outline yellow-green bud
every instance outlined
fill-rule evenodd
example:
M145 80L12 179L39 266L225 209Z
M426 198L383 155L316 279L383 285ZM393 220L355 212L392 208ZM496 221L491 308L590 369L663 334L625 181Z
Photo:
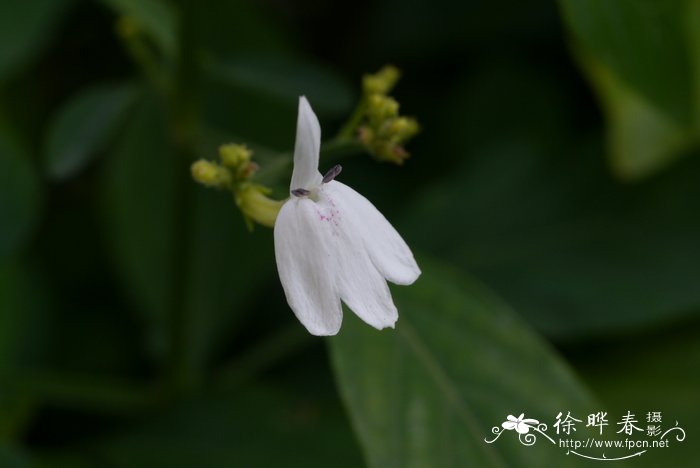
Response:
M191 167L191 172L194 180L206 186L220 188L227 186L231 182L231 177L230 173L227 169L207 160L202 159L193 163Z
M259 185L250 183L245 183L240 186L235 195L236 202L246 218L248 225L252 228L251 220L268 227L273 227L277 216L284 202L268 198L265 194L269 193L269 189Z
M226 144L219 147L219 156L223 165L232 169L237 170L250 162L252 153L246 146L237 144Z
M415 119L404 117L399 117L390 122L388 128L388 132L392 138L398 141L405 141L411 138L417 134L419 130L419 125Z
M366 95L375 94L386 94L394 87L400 76L400 71L395 67L390 65L386 65L381 70L374 74L368 74L363 77L363 89Z
M376 125L380 125L384 120L398 116L399 106L398 102L394 99L390 97L378 94L372 94L368 99L367 114L371 122Z

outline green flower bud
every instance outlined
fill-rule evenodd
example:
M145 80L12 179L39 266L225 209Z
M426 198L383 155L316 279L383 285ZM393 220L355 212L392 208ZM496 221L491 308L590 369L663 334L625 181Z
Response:
M191 172L194 180L208 187L223 188L229 185L231 181L231 174L227 169L207 160L202 159L193 163L191 167Z
M390 65L386 65L381 70L374 74L368 74L363 77L363 90L366 95L377 94L385 95L394 87L400 76L400 71L395 67Z
M219 147L219 156L223 165L236 171L250 163L252 152L245 145L233 144L226 144Z

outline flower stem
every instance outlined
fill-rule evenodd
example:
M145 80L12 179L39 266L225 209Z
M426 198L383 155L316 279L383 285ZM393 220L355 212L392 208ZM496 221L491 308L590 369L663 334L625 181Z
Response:
M353 112L346 122L339 131L332 141L337 140L343 140L354 139L356 131L366 112L367 102L366 98L363 96Z

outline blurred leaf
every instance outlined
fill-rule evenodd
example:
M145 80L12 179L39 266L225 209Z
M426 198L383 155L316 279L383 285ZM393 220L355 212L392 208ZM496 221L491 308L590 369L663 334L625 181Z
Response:
M135 96L135 90L129 85L119 84L117 85L98 85L81 91L78 95L71 98L55 115L49 127L45 158L46 170L50 177L60 180L72 176L82 168L106 146L118 127L123 121Z
M684 0L618 0L613 2L606 0L560 0L565 20L576 40L625 84L668 116L682 124L689 124L695 116L694 103L688 98L693 92L693 75L691 67L691 51L687 38L685 24L688 2Z
M669 436L669 448L650 450L634 464L641 467L674 466L687 466L689 460L696 460L700 454L700 447L691 440L700 430L700 408L697 397L700 386L700 375L697 371L700 366L699 324L691 322L665 329L612 338L602 342L586 342L575 348L580 353L573 358L584 378L595 389L610 411L619 417L629 411L637 415L640 422L646 422L647 412L662 411L661 426L666 430L677 422L687 432L686 440L682 443Z
M71 4L73 0L33 0L18 2L6 1L0 2L0 82L5 80L24 66L34 58L47 43L53 28Z
M46 293L43 287L44 280L36 272L15 263L0 264L0 318L0 374L9 369L28 364L40 356L45 343L45 334L49 327L48 307Z
M692 98L700 87L698 60L693 57L700 52L695 31L700 25L696 2L684 0L621 0L612 2L605 0L560 0L565 20L576 40L581 62L597 90L606 109L609 127L609 150L613 168L623 178L636 179L652 174L679 156L680 151L698 142L700 101Z
M49 313L48 299L44 285L44 279L33 270L17 263L0 264L0 442L13 439L24 430L33 415L35 404L33 397L13 388L15 373L28 367L35 366L47 350L47 336L51 325ZM7 466L0 461L0 466Z
M296 106L299 96L306 95L317 112L337 115L350 109L353 103L353 88L339 75L332 70L313 62L288 56L269 55L257 55L239 56L223 62L210 64L208 68L211 77L220 82L252 92L286 101Z
M455 157L443 164L450 174L417 194L399 225L410 244L452 261L492 287L541 331L559 340L585 335L607 333L669 320L691 313L700 305L700 292L696 280L700 275L700 217L690 215L700 195L700 160L686 159L673 168L644 183L626 186L611 179L600 157L602 150L596 133L581 137L579 123L560 116L562 108L569 109L577 103L569 103L563 90L544 69L536 73L511 68L509 75L499 70L500 81L487 71L482 77L465 82L463 91L453 93L435 126L441 133L434 136L426 133L425 148L445 145ZM536 119L525 119L532 108Z
M490 428L501 425L507 415L524 413L543 422L553 422L558 412L590 409L593 402L588 393L554 352L524 325L509 308L468 276L424 258L419 261L424 273L415 285L393 289L400 316L395 331L378 332L347 313L340 334L329 341L341 392L347 404L370 465L376 467L431 466L576 466L576 462L546 442L524 448L513 438L504 437L490 446L483 440L494 438Z
M642 97L626 87L607 69L597 64L591 59L584 64L590 78L597 90L607 115L608 125L608 150L613 168L617 174L626 179L637 179L655 172L682 155L681 151L685 150L697 142L696 136L691 128L680 124L660 112Z
M151 332L150 343L156 355L162 355L166 346L166 329L173 285L174 237L176 210L181 209L176 203L177 160L168 140L166 118L154 96L142 96L130 119L105 168L105 195L106 205L102 215L106 224L108 235L113 247L112 254L128 293L138 305L137 309L147 320Z
M31 160L25 149L9 135L5 129L0 128L0 258L16 253L22 244L26 242L37 221L40 206L41 194L41 187Z
M318 396L300 396L289 391L272 393L262 387L242 393L237 393L225 398L215 398L189 403L136 426L129 431L106 440L92 443L87 451L83 446L81 459L94 462L92 466L140 468L162 467L183 468L242 466L326 467L330 466L354 468L361 465L361 456L354 442L351 431L338 406ZM53 463L44 463L48 468Z
M217 348L229 345L236 327L250 310L250 301L260 294L263 281L269 277L274 264L271 230L259 226L252 234L246 229L243 219L230 194L198 187L194 196L194 216L190 227L192 247L188 254L188 280L185 303L188 317L192 318L190 329L193 337L189 345L189 354L193 361L189 363L192 369L202 369Z
M176 12L169 3L162 0L101 0L114 10L117 14L132 18L142 28L150 35L161 50L168 57L174 57L177 51L177 19Z
M16 449L0 445L0 465L4 468L29 468L33 466L29 459Z
M479 158L455 171L455 176L424 192L403 225L413 233L414 243L455 261L497 290L541 331L559 338L609 332L671 319L686 314L700 304L700 289L696 286L700 272L700 218L690 215L694 201L700 199L700 162L689 162L657 179L635 187L617 186L607 180L601 168L592 167L597 147L579 143L577 150L570 150L566 161L561 160L563 151L552 154L524 140L510 142L504 141L479 151Z

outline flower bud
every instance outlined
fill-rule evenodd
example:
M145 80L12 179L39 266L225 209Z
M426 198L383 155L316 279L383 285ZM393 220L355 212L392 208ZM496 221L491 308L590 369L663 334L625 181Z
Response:
M194 179L198 182L209 187L222 188L228 186L231 181L231 177L230 173L227 169L207 160L202 159L193 163L191 167L191 172Z
M390 65L386 65L381 70L374 74L368 74L363 77L363 89L366 95L378 94L385 95L394 87L400 76L400 71L395 67Z
M245 145L233 144L226 144L219 147L219 157L223 165L236 171L250 163L252 153Z
M236 202L246 218L247 225L252 229L252 220L265 226L273 227L278 213L284 202L271 199L266 196L270 190L260 185L249 183L241 185L235 194Z

